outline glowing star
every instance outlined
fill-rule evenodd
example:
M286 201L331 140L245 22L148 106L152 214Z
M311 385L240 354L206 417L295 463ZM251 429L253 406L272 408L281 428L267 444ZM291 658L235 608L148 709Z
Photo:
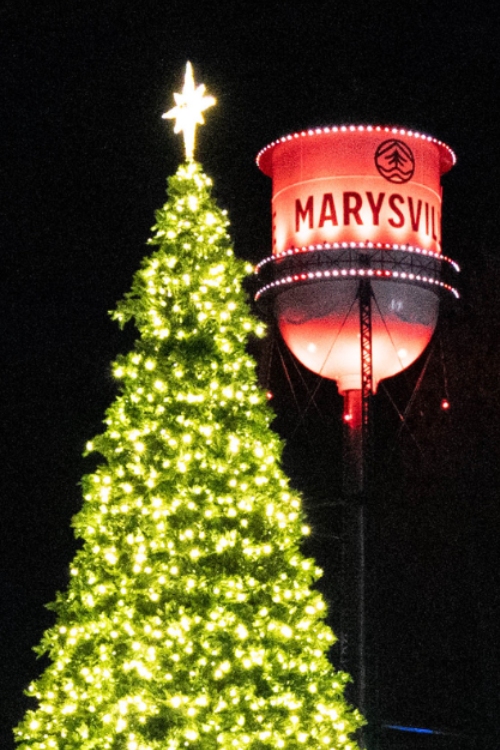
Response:
M205 85L201 84L195 87L192 65L188 61L186 68L184 86L181 93L174 93L175 107L162 115L163 119L176 119L174 133L182 132L184 137L186 160L193 160L196 126L205 122L202 112L216 103L215 97L205 95Z

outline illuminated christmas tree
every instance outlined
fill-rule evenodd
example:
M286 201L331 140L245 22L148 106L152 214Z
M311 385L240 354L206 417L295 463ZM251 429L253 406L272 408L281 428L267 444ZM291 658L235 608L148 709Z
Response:
M202 110L214 102L194 84L189 66L184 91L176 96L177 107L169 113L186 136L187 160L169 182L168 201L158 213L150 242L154 249L134 278L132 289L113 314L121 326L132 320L140 333L133 351L114 362L113 373L121 390L106 415L106 431L87 446L103 455L103 462L94 474L84 478L84 505L74 520L76 535L84 541L72 564L69 589L52 604L57 621L45 634L37 650L50 656L51 664L27 692L38 702L14 733L21 748L35 750L236 750L355 748L352 736L361 720L344 699L346 676L334 670L327 657L335 637L325 623L326 608L322 596L312 588L321 571L299 551L306 529L299 499L280 468L281 442L269 427L273 415L256 380L255 365L246 348L249 336L263 336L263 327L250 313L241 284L248 267L233 256L226 217L211 198L210 181L193 158L194 128L190 139L189 109L200 123Z

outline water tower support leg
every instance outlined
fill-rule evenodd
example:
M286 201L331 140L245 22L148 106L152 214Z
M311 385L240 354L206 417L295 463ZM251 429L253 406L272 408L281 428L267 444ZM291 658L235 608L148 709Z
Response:
M362 491L366 496L369 491L371 468L371 444L370 431L371 427L370 412L371 399L373 391L372 331L372 320L371 307L372 291L369 279L361 279L358 293L359 299L360 321L361 356L361 416L363 467L363 484Z
M371 439L370 434L371 428L370 409L373 390L372 333L372 320L371 307L372 291L370 282L367 278L360 281L358 292L360 319L361 381L361 390L351 390L344 392L344 455L343 492L346 497L358 496L364 499L368 494L370 488L371 472Z
M363 714L367 714L366 606L366 550L367 502L371 481L371 429L370 410L373 387L372 338L372 324L371 307L372 291L369 279L361 279L358 292L360 319L361 389L344 392L344 462L343 491L345 500L344 523L344 568L345 572L343 613L344 623L341 636L342 666L353 678L351 698ZM367 734L364 730L359 737L360 748L367 748Z

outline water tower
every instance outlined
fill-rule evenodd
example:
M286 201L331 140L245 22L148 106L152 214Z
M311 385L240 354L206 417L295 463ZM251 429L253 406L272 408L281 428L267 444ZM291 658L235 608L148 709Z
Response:
M286 345L305 367L323 377L335 380L344 400L344 470L343 493L352 509L349 535L356 593L352 599L348 668L357 684L357 704L364 711L365 670L364 645L364 557L365 509L369 469L369 404L379 382L410 366L426 348L436 327L440 295L447 292L459 296L452 283L459 266L441 253L441 176L452 167L456 159L450 148L435 138L405 129L379 126L347 126L318 128L295 133L275 141L258 153L257 164L272 180L273 253L257 265L259 288L255 299L274 316Z

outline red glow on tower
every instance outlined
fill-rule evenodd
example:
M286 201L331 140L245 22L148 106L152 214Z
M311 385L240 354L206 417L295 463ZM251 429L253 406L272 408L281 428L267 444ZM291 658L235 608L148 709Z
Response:
M402 129L364 126L345 126L305 131L280 139L261 151L256 162L273 181L273 255L260 263L258 270L262 285L256 297L263 302L271 298L281 334L290 350L309 370L337 382L340 392L361 388L359 309L356 299L361 278L370 281L373 302L371 320L373 390L383 378L392 376L412 364L429 344L437 322L440 291L455 291L445 278L447 270L455 265L441 254L441 175L453 166L455 155L446 145L433 138Z
M343 552L351 570L351 583L347 595L345 638L348 666L357 689L357 706L364 711L366 680L365 655L365 535L367 527L366 499L370 489L371 464L370 413L371 398L380 380L398 373L413 363L427 347L435 329L441 292L457 293L448 277L459 266L441 254L441 176L453 166L456 157L447 146L434 138L398 128L361 126L347 126L309 130L283 137L260 152L256 161L264 173L272 178L273 252L256 266L260 284L255 300L276 317L282 337L296 358L316 374L335 381L344 398L343 423L344 443L343 494L357 499L344 507L345 534ZM450 409L446 398L441 401L441 410Z

